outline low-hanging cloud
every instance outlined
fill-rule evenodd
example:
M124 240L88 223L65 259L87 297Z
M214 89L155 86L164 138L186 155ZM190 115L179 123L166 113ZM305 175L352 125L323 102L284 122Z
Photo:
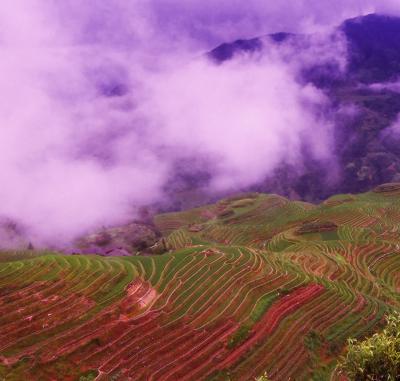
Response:
M326 97L313 86L296 82L300 63L316 57L344 57L337 51L344 48L339 41L332 49L321 43L312 45L318 53L309 48L301 59L289 60L294 52L268 48L268 54L240 55L219 66L202 56L205 49L225 40L283 30L299 31L339 22L317 2L297 2L288 14L278 3L266 7L265 2L253 0L247 3L245 13L243 3L222 1L215 4L194 1L189 3L169 0L127 2L120 0L104 2L67 0L63 2L6 0L0 4L1 88L3 93L0 110L0 216L23 224L35 244L65 243L87 230L132 219L137 206L160 200L175 163L188 157L201 157L211 164L208 169L212 172L210 189L219 191L250 185L270 173L281 161L301 165L301 151L306 140L312 155L321 160L331 160L331 122L318 111L328 106ZM356 15L382 6L381 2L342 2L339 17ZM385 6L391 11L397 8L394 2L387 1Z
M311 145L315 155L322 159L329 156L329 125L315 117L313 107L317 105L321 107L325 101L324 96L311 85L301 86L294 81L293 73L281 61L265 57L256 60L243 56L231 61L221 67L210 63L205 60L199 60L154 78L153 88L154 92L151 102L154 120L158 127L157 132L167 146L174 147L176 152L184 152L190 150L196 156L211 157L214 163L212 188L227 189L254 183L272 170L282 161L290 163L299 162L303 135L313 130L315 140Z

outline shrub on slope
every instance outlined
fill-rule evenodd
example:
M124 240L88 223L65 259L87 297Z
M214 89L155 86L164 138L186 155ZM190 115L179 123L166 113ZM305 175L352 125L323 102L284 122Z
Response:
M360 342L353 339L348 339L348 353L341 361L338 367L344 373L353 381L373 380L374 381L396 381L400 380L400 313L395 314L387 317L387 326L382 333L377 333L364 341Z

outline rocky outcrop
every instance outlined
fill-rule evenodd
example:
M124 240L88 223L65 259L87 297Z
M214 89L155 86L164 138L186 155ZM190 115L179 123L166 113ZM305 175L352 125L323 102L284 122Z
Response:
M296 230L296 234L299 235L314 233L318 233L336 231L338 227L335 223L328 221L325 221L321 222L311 222L305 223Z
M131 223L127 225L103 229L94 233L80 238L77 242L75 251L85 253L92 253L110 256L133 255L138 254L151 253L151 247L155 245L159 241L159 236L155 230L155 229L148 225L137 223Z
M383 194L391 194L396 193L396 194L400 193L400 183L389 183L387 184L383 184L376 187L373 191L373 192Z

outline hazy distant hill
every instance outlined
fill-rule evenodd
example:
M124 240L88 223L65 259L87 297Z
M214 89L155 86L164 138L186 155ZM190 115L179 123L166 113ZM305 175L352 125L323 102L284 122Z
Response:
M340 72L336 64L328 63L309 63L302 69L300 81L304 83L310 82L324 91L331 100L333 113L350 105L355 111L353 116L344 116L338 113L335 122L335 151L338 158L340 175L339 181L333 185L326 181L331 177L330 173L316 161L305 157L305 170L303 174L296 175L295 169L282 165L272 176L253 188L259 191L275 192L292 197L296 194L300 199L319 200L335 193L348 192L361 192L383 182L396 181L400 180L400 137L389 134L388 129L395 121L400 111L400 91L394 87L384 86L387 82L396 81L400 73L400 18L373 14L348 20L338 27L335 33L342 32L347 42L348 62L345 72ZM209 53L209 57L216 62L222 63L230 59L240 52L262 52L266 39L280 46L286 44L295 44L296 49L301 49L308 36L283 33L277 33L262 37L222 44Z
M389 16L371 14L367 16L348 20L341 26L348 40L349 46L350 58L348 71L350 75L365 83L372 83L396 80L400 72L400 18Z
M355 79L367 83L372 83L388 81L397 79L400 72L400 18L391 16L372 14L347 20L337 28L337 31L342 31L347 39L349 51L349 59L346 78L347 82ZM289 33L280 32L247 40L238 40L231 43L225 43L217 47L210 52L210 57L220 62L233 58L236 53L245 51L249 52L263 49L263 40L265 37L276 44L280 44L290 40L295 41L303 38L305 36Z

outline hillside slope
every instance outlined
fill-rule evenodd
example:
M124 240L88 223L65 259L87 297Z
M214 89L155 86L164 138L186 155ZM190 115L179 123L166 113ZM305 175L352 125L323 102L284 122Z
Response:
M293 199L297 197L303 200L317 201L338 193L357 193L364 192L381 183L399 181L400 177L400 169L399 134L390 129L398 119L400 111L400 94L397 80L400 76L400 18L377 14L372 14L344 21L328 37L324 36L283 33L278 33L245 40L239 40L222 44L208 53L209 58L222 67L232 59L244 54L249 62L257 62L260 56L270 56L271 43L279 54L283 54L284 60L299 68L297 81L303 85L310 84L322 91L330 101L334 127L332 146L337 162L338 178L333 182L332 169L312 157L307 150L302 158L304 170L299 172L299 168L282 163L271 176L261 180L251 189L266 192L283 194ZM343 69L333 58L340 54L334 53L331 59L319 63L313 52L319 47L312 45L320 39L324 41L327 52L335 51L335 41L342 41L346 61ZM311 55L313 59L301 60L302 55Z
M159 256L107 257L15 252L3 253L0 268L0 376L5 380L240 380L247 381L266 371L272 380L340 380L334 372L335 360L342 351L347 337L362 337L380 329L386 312L400 308L400 184L390 184L364 194L334 196L319 205L293 201L280 196L253 193L223 200L215 204L184 212L159 215L154 219L170 252Z

